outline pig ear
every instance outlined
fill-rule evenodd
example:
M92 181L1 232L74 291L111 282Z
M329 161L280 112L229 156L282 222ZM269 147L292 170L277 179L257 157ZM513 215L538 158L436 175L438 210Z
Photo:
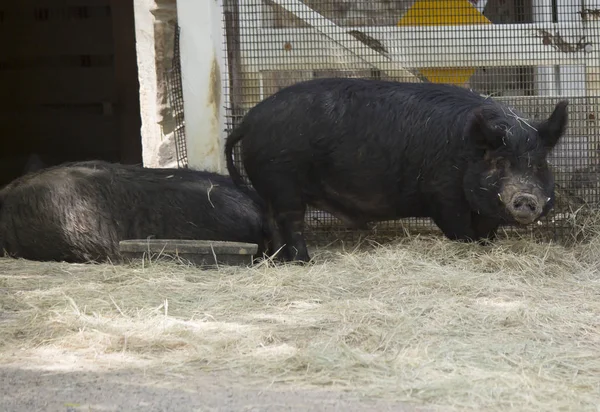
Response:
M567 111L568 101L566 100L562 100L556 105L554 111L547 120L538 125L538 133L544 145L548 150L553 148L566 130L568 119L568 115Z
M488 121L484 118L482 109L478 108L473 111L470 116L466 126L466 135L470 138L477 148L485 151L498 149L503 143L503 139L505 136L505 132L498 128L491 126Z

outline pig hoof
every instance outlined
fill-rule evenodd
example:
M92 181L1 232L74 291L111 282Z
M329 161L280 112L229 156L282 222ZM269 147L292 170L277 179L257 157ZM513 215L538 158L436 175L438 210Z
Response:
M478 244L482 246L492 246L494 242L493 241L492 239L483 238L483 239L478 240Z
M288 264L300 266L306 266L310 264L312 262L309 260L292 260L287 262Z

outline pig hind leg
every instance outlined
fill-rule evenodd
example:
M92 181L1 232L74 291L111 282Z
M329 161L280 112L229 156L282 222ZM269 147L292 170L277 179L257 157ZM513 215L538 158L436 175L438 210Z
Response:
M306 205L303 201L301 196L292 188L288 188L283 190L278 191L276 197L271 198L270 202L276 222L280 229L287 253L286 258L291 261L306 262L310 260L304 236L304 224Z
M305 262L309 262L310 260L306 243L304 236L304 227L305 207L295 207L294 209L290 209L276 213L276 221L281 228L287 251L287 259L291 261Z
M275 259L280 258L284 260L289 260L288 252L286 247L284 247L283 235L281 227L277 223L274 211L270 203L266 214L266 223L269 228L270 240L269 238L270 245L269 250L272 255L276 254Z

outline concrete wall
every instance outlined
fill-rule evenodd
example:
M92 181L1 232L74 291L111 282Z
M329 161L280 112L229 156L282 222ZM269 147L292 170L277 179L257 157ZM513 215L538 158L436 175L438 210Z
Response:
M224 46L224 35L222 21L222 3L218 0L135 0L136 27L142 125L143 163L148 167L178 167L175 137L176 115L169 99L168 89L168 73L172 67L174 52L174 37L178 24L181 28L179 45L184 109L186 114L185 125L186 167L224 173L224 157L223 150L225 127L223 101L225 78L221 75L227 72Z
M224 159L225 125L224 108L226 104L224 97L227 78L227 64L224 47L223 5L221 0L177 0L178 22L180 29L180 44L182 87L184 104L186 145L188 163L190 168L220 173L226 172Z
M167 84L165 76L166 71L170 68L173 55L174 36L177 18L176 0L135 0L135 17L138 69L140 88L140 107L142 122L142 132L143 162L145 167L177 167L177 162L174 137L174 129L175 123L172 111L168 101Z

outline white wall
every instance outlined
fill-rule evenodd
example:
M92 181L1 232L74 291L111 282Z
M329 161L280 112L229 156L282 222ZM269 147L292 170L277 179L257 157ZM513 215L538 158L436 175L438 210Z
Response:
M150 11L154 4L154 0L135 0L134 4L136 39L136 47L138 66L138 74L140 86L140 112L142 124L141 129L143 162L145 167L158 167L157 150L162 139L160 127L157 122L157 84L154 33L154 18Z
M180 49L188 162L191 168L224 173L225 158L223 153L225 133L224 99L225 93L222 75L226 66L225 55L223 49L224 42L222 16L222 0L177 0L178 23L180 27Z
M145 167L177 167L173 129L174 125L169 105L165 100L166 87L164 73L170 64L172 53L173 32L176 17L181 30L180 47L188 165L192 168L225 173L223 149L225 134L224 84L226 80L221 74L226 73L221 0L135 0L135 18L142 126L143 161Z
M177 163L173 129L174 122L169 104L166 100L166 86L165 71L170 67L173 50L173 39L174 28L177 16L176 7L176 0L134 0L134 4L136 39L136 50L137 54L140 102L142 146L143 163L145 167L177 167Z

